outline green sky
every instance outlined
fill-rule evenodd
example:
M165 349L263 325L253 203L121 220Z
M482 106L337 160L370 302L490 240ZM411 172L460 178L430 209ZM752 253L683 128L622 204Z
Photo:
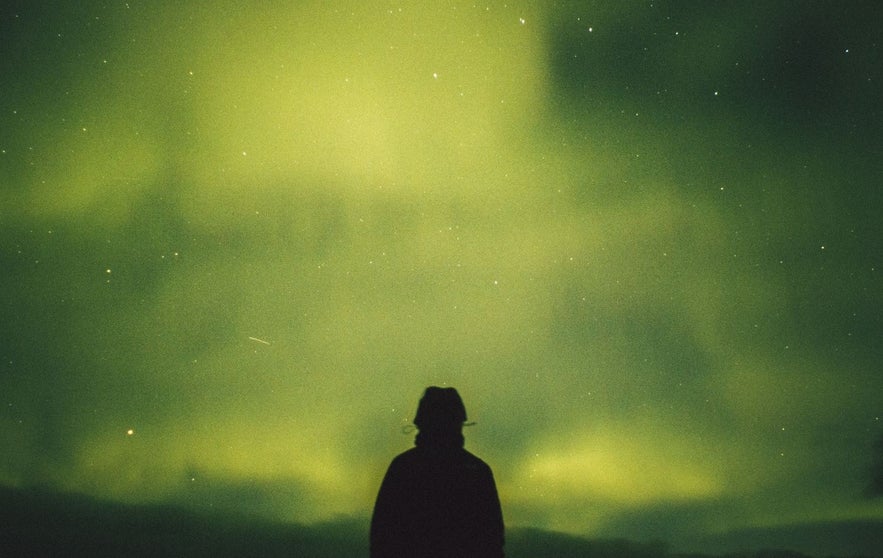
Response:
M875 441L883 436L881 221L883 170L883 68L877 3L558 2L424 3L363 2L159 3L133 0L3 8L0 29L0 484L48 487L130 502L163 502L242 510L303 522L369 514L385 466L413 440L403 433L427 384L456 386L473 421L466 446L494 467L508 526L533 526L595 536L676 538L736 528L836 520L883 519L883 500L868 497Z

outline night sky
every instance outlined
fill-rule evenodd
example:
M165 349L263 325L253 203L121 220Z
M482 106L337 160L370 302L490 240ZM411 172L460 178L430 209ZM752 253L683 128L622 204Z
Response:
M108 2L4 2L0 24L0 486L81 493L124 503L169 503L197 509L230 509L298 523L368 517L385 467L414 437L404 432L427 385L457 386L468 410L467 447L494 468L507 524L598 537L684 541L738 529L883 519L883 53L880 2L231 2Z

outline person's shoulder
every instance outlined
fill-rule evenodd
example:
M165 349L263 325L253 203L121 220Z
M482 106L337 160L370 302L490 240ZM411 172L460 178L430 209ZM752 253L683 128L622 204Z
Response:
M414 450L416 448L412 448L399 454L392 459L387 469L386 477L389 479L397 479L400 481L416 474L422 467L419 457Z
M463 448L462 455L463 463L469 468L483 471L490 472L491 470L490 466L484 461L479 457L464 449Z
M410 463L418 459L419 459L419 455L418 448L413 447L395 456L392 461L392 465L396 466L405 464Z

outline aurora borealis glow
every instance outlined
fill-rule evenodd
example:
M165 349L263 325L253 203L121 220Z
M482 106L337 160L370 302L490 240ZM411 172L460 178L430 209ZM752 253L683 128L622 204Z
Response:
M309 523L339 516L366 517L389 459L412 443L403 433L427 384L457 386L476 425L466 430L467 446L495 471L507 523L585 535L684 540L734 529L832 521L883 520L883 500L869 493L875 442L883 436L881 220L883 173L883 68L877 3L769 2L447 2L432 6L390 2L222 2L103 2L4 6L0 26L0 484L13 487L40 486L127 502L171 502L194 507L236 508L276 519Z

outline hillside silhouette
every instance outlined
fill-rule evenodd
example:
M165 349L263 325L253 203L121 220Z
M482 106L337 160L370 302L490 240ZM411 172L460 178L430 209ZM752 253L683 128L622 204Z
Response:
M131 505L108 502L85 496L0 487L0 556L59 557L140 557L171 556L188 558L209 557L240 557L363 558L368 555L368 520L345 519L309 526L286 523L276 523L255 517L200 513L169 505ZM680 553L671 551L664 542L636 542L623 539L594 540L537 529L521 529L507 530L506 558L779 558L827 558L823 555L812 556L789 550L759 550L722 554ZM879 551L883 524L853 524L854 533L878 533L877 539L863 541L869 550L861 554L849 554L850 558L881 558ZM825 537L827 532L813 527L814 531Z
M306 527L226 514L203 514L167 505L129 505L106 502L84 496L2 488L0 492L0 556L61 557L141 557L170 556L194 558L207 557L286 557L297 556L327 558L365 556L367 552L367 529L355 523L339 522Z

